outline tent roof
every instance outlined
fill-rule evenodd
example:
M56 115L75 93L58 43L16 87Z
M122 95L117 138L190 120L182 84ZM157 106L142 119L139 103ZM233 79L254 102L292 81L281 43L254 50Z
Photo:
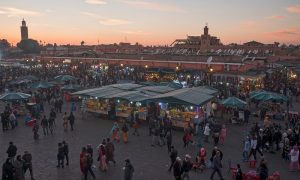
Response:
M195 91L199 91L198 92L207 94L212 95L217 95L218 94L218 90L214 88L207 86L201 86L193 88Z
M144 85L129 83L125 83L123 84L117 84L111 85L112 87L124 90L132 90L143 86Z
M118 93L116 94L111 94L104 97L107 98L117 98L124 99L130 101L138 102L139 101L143 101L151 98L155 95L152 94L152 95L138 91L127 91L125 92Z
M137 90L148 91L158 93L166 93L174 90L176 89L171 87L165 86L145 86L147 87L142 87L137 89Z
M200 92L195 89L197 88L186 88L184 89L180 89L164 94L158 95L153 97L152 100L159 101L167 103L173 103L187 105L192 105L199 106L204 104L214 98L214 96L208 94L202 93L198 93Z

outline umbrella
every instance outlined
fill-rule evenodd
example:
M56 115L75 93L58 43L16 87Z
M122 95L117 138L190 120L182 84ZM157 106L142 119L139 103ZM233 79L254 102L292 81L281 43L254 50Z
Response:
M60 76L56 76L55 79L54 77L55 81L62 81L63 82L68 81L72 81L76 79L74 76L68 75L58 75Z
M225 105L223 106L234 107L242 107L248 104L246 102L239 99L235 97L230 97L226 99L222 101L221 100L221 104Z
M264 90L256 90L254 91L253 91L248 94L250 94L250 98L251 97L263 92L267 92Z
M78 85L68 84L70 85L66 85L61 88L62 90L69 91L76 91L81 89L82 87Z
M16 93L6 93L1 95L0 98L1 101L13 101L24 100L30 98L31 96L32 95L18 92Z
M251 96L250 98L253 99L261 101L266 101L270 100L277 101L288 101L288 98L287 97L277 93L265 91L258 93Z
M21 78L23 80L36 81L39 79L35 76L31 75L28 75Z
M31 86L31 88L35 89L39 89L39 88L43 89L47 89L53 87L53 85L47 82L43 81L35 83L34 82Z

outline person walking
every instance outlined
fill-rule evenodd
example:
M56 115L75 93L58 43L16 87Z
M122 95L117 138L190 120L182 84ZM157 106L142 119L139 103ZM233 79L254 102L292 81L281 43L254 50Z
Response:
M106 160L108 164L111 160L114 164L115 166L116 162L114 158L114 153L115 149L114 145L110 140L110 138L107 138L106 143L105 149L106 153Z
M225 139L227 135L227 130L225 124L223 124L222 127L220 135L220 139L219 139L221 144L223 145L225 141Z
M12 110L9 116L9 120L11 127L11 129L13 129L17 126L17 122L16 117L13 111Z
M24 175L28 169L29 170L31 178L31 180L34 180L33 173L32 159L32 155L27 151L25 151L23 157L22 155L22 159L24 163Z
M115 122L111 130L111 132L113 140L119 142L119 130L120 130L119 126L117 122Z
M84 180L87 180L88 173L89 171L92 176L94 180L95 179L96 179L95 175L92 169L93 161L93 159L90 153L86 153L86 163L87 161L84 171Z
M14 170L15 172L13 164L11 162L10 158L7 158L5 162L2 167L2 180L14 180L13 174L14 176Z
M43 130L44 136L48 135L48 129L49 123L45 115L44 115L43 119L41 121L41 125Z
M204 140L205 142L209 142L208 137L209 139L210 132L211 130L208 123L207 123L204 129L204 134L203 132L204 136Z
M172 136L171 131L169 131L166 133L166 137L167 145L168 153L172 152L171 151L172 141Z
M175 178L175 180L181 180L181 176L182 170L181 161L180 157L176 157L173 167L173 174Z
M248 136L247 135L245 142L244 140L243 153L243 160L244 162L248 162L249 158L249 153L251 146L250 140Z
M129 159L127 159L125 160L124 175L124 180L132 180L133 178L134 168Z
M87 154L86 147L82 147L82 150L80 154L80 168L83 178L84 176L85 169L87 165L87 159L86 152Z
M168 171L171 172L172 169L176 160L178 153L178 151L173 147L175 146L171 146L171 151L170 156L171 164Z
M135 120L133 126L134 130L133 135L141 136L140 135L138 131L139 125L139 120L138 113L136 113L135 116Z
M235 180L243 180L243 173L241 169L240 164L237 164L237 171Z
M18 155L16 159L17 160L13 162L13 166L15 170L14 173L15 179L13 180L25 180L24 171L24 163L21 157L21 155Z
M124 123L124 124L121 130L122 130L123 142L126 143L128 142L128 133L129 129L126 123Z
M64 149L62 143L58 143L58 147L57 160L58 163L57 168L61 168L60 167L64 168Z
M66 160L66 165L69 166L69 149L68 144L64 141L62 142L63 148L64 157Z
M186 177L188 180L190 179L189 174L190 169L191 171L193 164L192 166L191 160L191 156L187 154L185 156L184 162L183 160L181 171L182 177L181 179L184 180Z
M75 117L72 111L71 110L70 116L68 118L71 128L71 131L75 130L73 128L75 120Z
M260 180L267 180L269 175L268 173L268 169L266 160L264 159L262 159L260 165L259 170L259 174Z
M289 170L292 171L296 171L300 170L299 161L299 151L298 146L295 145L290 152L290 158L291 156L290 161L291 161L290 163Z
M49 125L49 129L52 136L53 134L53 132L55 124L55 119L54 118L50 116L49 119L48 123Z
M53 123L56 128L55 118L56 120L56 113L52 107L50 114L50 118L48 119L53 119Z
M17 147L12 143L14 142L9 142L9 146L6 152L8 156L8 157L11 161L12 162L13 162L15 157L17 153Z
M65 132L69 131L68 130L68 119L66 111L63 116L63 127Z
M215 156L213 157L213 161L212 165L213 167L213 171L210 177L210 179L214 180L212 179L214 179L215 172L216 174L216 171L219 176L221 180L225 180L224 179L221 172L222 165L221 162L221 155L220 151L217 151Z
M257 145L257 141L256 134L255 137L254 135L250 141L250 152L248 158L249 160L251 156L252 154L254 158L255 161L256 159L256 155Z
M37 122L35 122L33 126L33 130L32 128L34 140L38 140L39 139L39 135L38 130L39 132L39 126Z
M151 136L152 134L152 141L151 145L153 148L156 144L160 144L158 143L159 129L159 123L158 125L157 121L155 121L155 126L151 129L152 131Z
M102 171L106 172L108 170L106 156L106 152L105 148L103 144L101 144L99 148L98 159L99 163L99 167Z

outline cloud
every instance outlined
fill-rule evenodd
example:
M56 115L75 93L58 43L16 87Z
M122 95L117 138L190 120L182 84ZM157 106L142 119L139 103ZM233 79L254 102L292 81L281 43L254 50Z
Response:
M85 0L86 3L96 5L103 5L107 4L107 2L102 0Z
M102 18L104 17L98 15L98 14L87 12L81 12L81 14L94 18L99 18L97 19Z
M280 29L269 33L269 34L277 36L279 35L284 36L291 36L300 35L300 29L291 28L289 29Z
M132 35L150 35L151 33L138 30L136 31L123 31L121 32L127 34Z
M99 20L99 23L103 25L110 26L123 25L130 24L131 22L126 20L118 19L105 19L107 18Z
M40 12L28 10L22 9L11 7L0 7L0 14L3 14L8 16L9 17L17 17L32 16L36 16L41 14Z
M153 2L137 0L120 0L121 2L134 7L139 8L154 10L158 11L167 12L178 13L182 13L186 11L180 7L168 4L165 4Z
M279 15L274 15L272 16L266 17L267 19L276 20L284 19L286 17Z
M293 5L295 6L291 6L286 8L288 12L293 13L300 14L300 5Z
M97 19L98 19L98 22L103 25L108 26L113 26L122 25L131 24L132 22L122 19L109 18L102 16L99 15L94 13L86 12L81 12L81 14Z
M55 12L51 9L46 9L45 11L46 13L50 13Z

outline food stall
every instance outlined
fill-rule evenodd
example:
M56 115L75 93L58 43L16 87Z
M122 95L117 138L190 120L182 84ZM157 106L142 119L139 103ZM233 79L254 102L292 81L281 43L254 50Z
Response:
M188 125L196 115L203 114L199 111L209 102L216 96L212 95L218 91L213 89L187 88L183 88L185 89L180 89L167 93L154 96L151 100L158 102L161 108L160 112L160 116L164 118L165 114L166 112L168 116L171 119L173 126L181 128L187 127ZM207 109L209 108L204 108Z
M129 104L125 102L121 102L118 100L119 101L116 107L116 116L118 117L125 118L129 118L133 109Z
M86 102L86 111L88 112L92 112L101 114L108 115L108 100L98 99L88 99Z

